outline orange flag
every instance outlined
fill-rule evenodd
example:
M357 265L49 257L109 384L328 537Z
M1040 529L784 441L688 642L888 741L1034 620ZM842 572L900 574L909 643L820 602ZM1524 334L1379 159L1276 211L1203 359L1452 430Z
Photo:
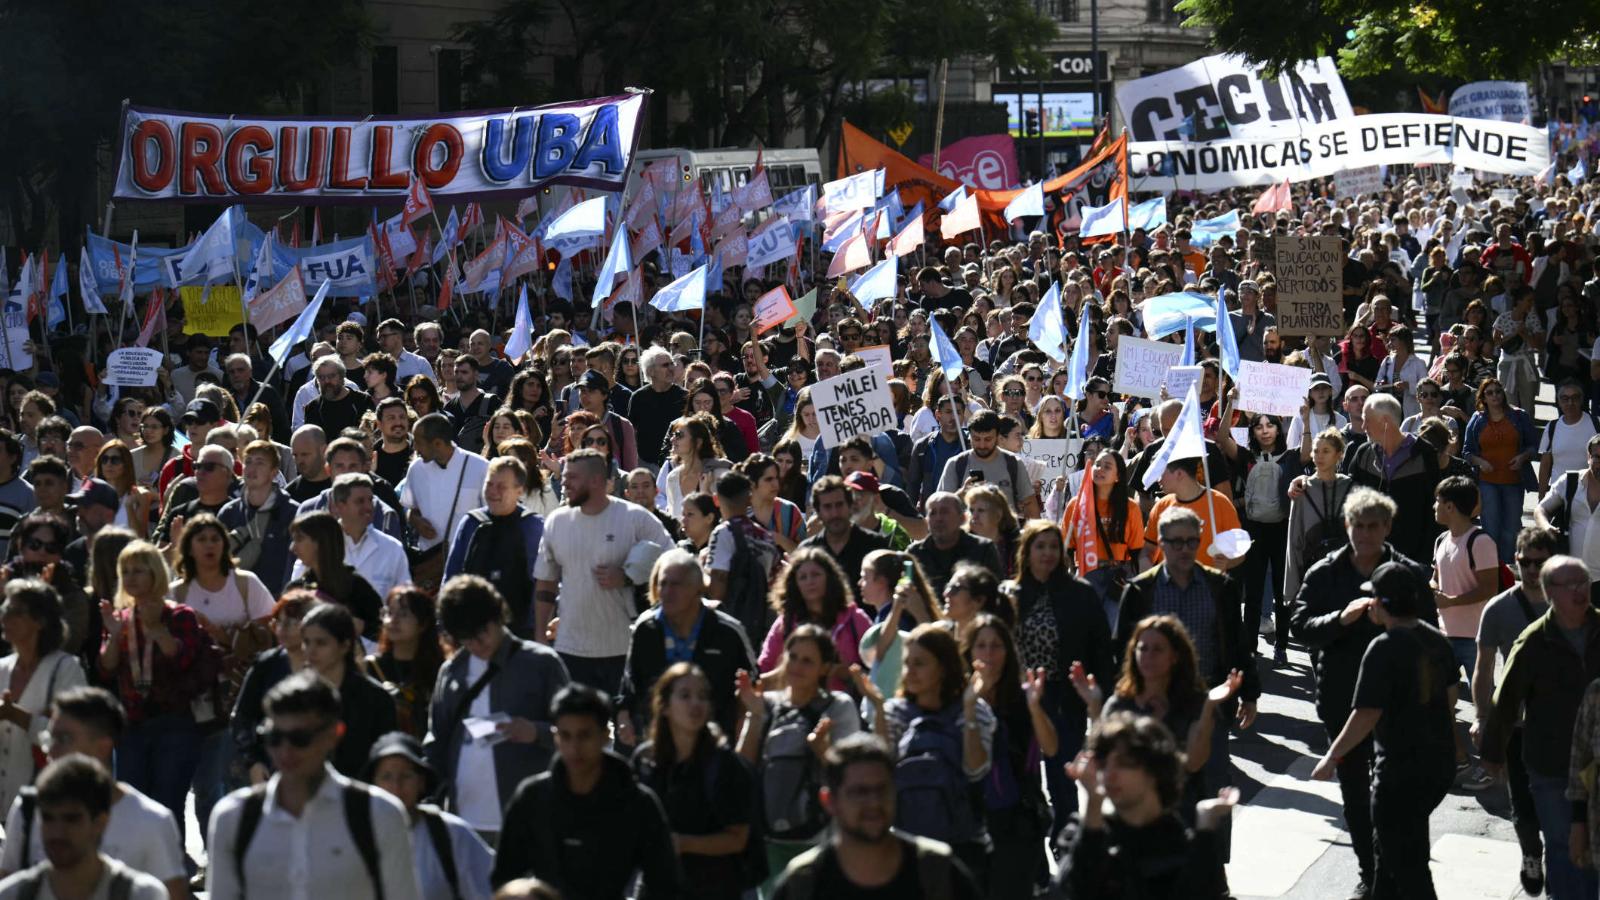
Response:
M836 174L838 178L879 168L885 168L884 189L897 188L900 192L902 201L907 209L919 202L930 208L961 184L919 164L888 146L872 138L865 132L844 121L841 127L839 165Z

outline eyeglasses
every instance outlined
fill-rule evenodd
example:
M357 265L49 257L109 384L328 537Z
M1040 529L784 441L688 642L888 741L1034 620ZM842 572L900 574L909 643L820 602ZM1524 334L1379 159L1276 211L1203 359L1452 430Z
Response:
M128 461L119 455L114 454L101 457L101 463L104 465L126 465Z
M277 747L286 742L296 749L304 749L309 747L319 734L330 726L324 725L313 728L293 729L283 729L272 726L263 725L258 727L257 733L268 747Z
M1504 397L1506 393L1502 390L1496 389L1492 389L1483 391L1483 397Z
M1184 538L1172 539L1162 538L1160 542L1164 546L1174 549L1198 550L1201 542L1199 537Z
M63 546L61 543L52 541L44 541L30 537L23 544L24 548L30 551L37 552L43 552L51 554L59 554L63 552Z

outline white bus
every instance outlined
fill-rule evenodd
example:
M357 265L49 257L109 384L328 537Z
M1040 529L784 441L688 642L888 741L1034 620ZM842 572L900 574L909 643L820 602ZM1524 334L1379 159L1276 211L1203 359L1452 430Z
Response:
M639 182L635 176L647 165L659 161L671 161L688 183L698 182L701 192L709 194L715 185L724 193L746 183L756 162L758 150L733 148L706 150L694 150L682 148L649 149L635 152L625 203L630 202ZM774 199L810 184L820 184L822 180L819 154L815 148L791 149L767 148L760 152Z

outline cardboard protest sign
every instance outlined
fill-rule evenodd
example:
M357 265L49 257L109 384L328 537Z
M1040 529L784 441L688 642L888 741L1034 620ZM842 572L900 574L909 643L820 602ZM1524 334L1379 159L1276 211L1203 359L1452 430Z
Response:
M133 347L115 350L108 357L104 383L111 386L128 387L150 387L156 384L158 371L162 362L162 354L158 349Z
M1180 398L1186 395L1190 385L1198 384L1203 374L1203 366L1174 366L1168 371L1165 383L1168 398Z
M1352 168L1336 173L1334 177L1337 197L1356 197L1381 192L1385 186L1381 167L1375 165Z
M1055 478L1082 469L1084 461L1081 456L1083 442L1082 438L1037 439L1024 438L1021 456L1027 459L1037 461L1042 465L1039 479L1048 483Z
M1285 336L1338 336L1344 332L1341 294L1344 257L1339 236L1280 236L1275 239L1274 268L1278 289L1278 329Z
M1284 416L1298 415L1301 407L1306 401L1312 372L1309 368L1251 361L1241 361L1237 383L1239 392L1236 408L1244 411Z
M864 367L818 383L811 390L821 434L820 438L826 448L834 448L855 435L879 433L893 426L896 420L892 394L888 386L889 374L875 365Z
M1118 340L1117 362L1113 389L1121 394L1158 400L1169 369L1178 364L1183 354L1183 346L1125 336Z
M232 328L243 323L239 289L233 285L213 285L209 289L198 286L183 286L178 289L183 306L187 333L226 338Z
M28 325L25 310L3 312L4 331L4 340L0 340L0 350L4 354L0 359L0 369L21 371L33 367L33 356L24 346L29 340Z
M752 326L757 336L778 326L796 316L796 308L785 287L781 285L759 296L755 304Z
M892 348L886 345L874 345L860 348L852 354L864 360L869 367L880 367L886 378L892 377L892 365L893 359Z

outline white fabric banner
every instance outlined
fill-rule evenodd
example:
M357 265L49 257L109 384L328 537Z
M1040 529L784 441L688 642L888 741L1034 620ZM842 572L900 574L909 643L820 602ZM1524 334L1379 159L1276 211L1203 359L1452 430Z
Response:
M1350 169L1377 165L1441 164L1507 175L1536 175L1549 164L1548 140L1543 130L1516 123L1412 113L1361 115L1310 127L1298 134L1203 143L1172 141L1131 143L1129 149L1130 191L1212 190L1274 183L1286 179L1297 182L1328 176Z
M128 107L122 123L115 197L215 202L217 198L284 205L310 198L361 205L404 199L413 173L421 178L434 199L511 192L523 197L535 186L562 183L612 191L622 190L640 132L645 94L628 94L513 111L478 111L421 118L377 117L343 120L227 116Z
M1520 123L1531 122L1531 103L1528 85L1524 82L1498 81L1480 81L1462 85L1451 94L1448 110L1449 115L1457 117L1478 118Z
M1206 57L1173 70L1121 83L1115 96L1133 141L1181 140L1204 141L1250 138L1293 132L1313 125L1354 115L1339 73L1329 56L1303 62L1276 78L1264 78L1241 57L1221 54Z

